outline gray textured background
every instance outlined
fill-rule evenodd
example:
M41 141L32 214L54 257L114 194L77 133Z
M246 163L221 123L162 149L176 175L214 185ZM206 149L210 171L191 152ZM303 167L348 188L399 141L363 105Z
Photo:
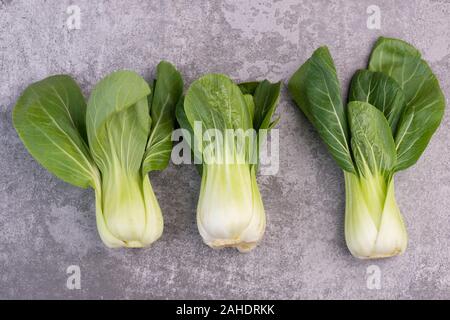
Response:
M0 0L0 298L338 298L450 298L450 170L450 121L448 112L425 153L415 167L396 176L397 199L406 221L410 238L409 247L403 256L387 260L361 261L355 259L347 252L343 236L344 186L342 174L305 118L293 105L284 90L278 112L282 118L279 127L282 141L279 174L259 178L268 221L265 238L257 249L246 255L230 249L215 251L203 244L196 228L195 210L200 182L194 167L172 165L164 172L150 175L164 214L165 228L162 238L147 250L111 250L104 247L96 233L93 191L73 187L57 179L38 165L26 151L12 127L11 110L21 91L30 83L55 73L69 73L78 80L86 94L99 79L112 70L130 68L150 78L159 59L168 59L180 68L187 84L205 72L224 72L238 80L261 79L286 80L317 46L326 44L330 47L344 89L355 69L365 66L370 49L379 35L403 38L418 47L437 75L446 96L450 98L450 0L412 1L213 1L34 1ZM368 290L366 286L366 267L377 264L382 272L382 290ZM81 29L68 31L66 9L71 3L81 7ZM73 263L81 268L81 290L68 290L66 268ZM381 8L381 30L368 30L366 9L372 3Z

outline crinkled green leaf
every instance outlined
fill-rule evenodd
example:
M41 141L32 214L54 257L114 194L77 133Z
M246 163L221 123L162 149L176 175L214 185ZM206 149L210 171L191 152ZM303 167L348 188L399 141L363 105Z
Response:
M204 136L203 143L196 143L200 150L194 150L194 153L203 154L203 145L209 141L214 141L213 137L207 134L207 129L214 129L218 130L225 136L225 129L241 129L245 132L248 129L252 128L252 121L245 97L237 85L230 79L226 76L221 74L208 74L193 82L187 92L184 102L184 110L189 123L193 129L197 120L201 125ZM201 138L194 136L194 140Z
M204 128L229 129L242 129L246 130L252 127L252 122L247 107L244 96L237 85L225 75L219 74L207 74L192 83L186 95L184 102L184 107L189 123L193 126L195 121L202 121Z
M349 101L360 101L367 102L376 107L383 112L391 128L393 134L395 134L398 121L403 112L406 105L404 93L396 81L384 73L378 72L374 72L367 70L358 70L353 77L351 82L351 86L349 94Z
M395 138L397 153L397 160L396 171L403 170L414 164L418 160L428 144L433 134L438 127L444 114L445 100L437 79L426 62L420 58L420 54L414 47L400 40L381 37L377 42L370 57L369 70L382 72L396 80L405 94L406 108L399 121Z
M167 167L169 161L172 148L171 136L175 123L175 108L182 94L183 88L183 81L181 75L174 66L167 62L163 61L158 64L156 78L150 102L150 110L152 121L150 136L148 140L147 147L143 164L143 172L146 173L153 170L162 170Z
M86 104L78 84L70 77L65 75L56 75L32 84L22 93L13 111L13 122L19 136L30 153L41 165L64 181L83 188L93 185L93 179L97 170L90 155L86 142L85 120Z
M327 48L321 47L315 51L311 57L296 71L290 80L288 86L289 91L296 103L317 130L319 134L326 144L333 157L342 169L351 172L355 172L349 145L349 137L347 121L340 93L340 87L333 61Z
M368 174L368 169L373 176L381 173L389 173L393 168L396 162L396 153L394 140L388 123L383 113L378 109L367 102L353 101L348 104L348 116L351 133L351 142L352 150L359 173L364 176Z

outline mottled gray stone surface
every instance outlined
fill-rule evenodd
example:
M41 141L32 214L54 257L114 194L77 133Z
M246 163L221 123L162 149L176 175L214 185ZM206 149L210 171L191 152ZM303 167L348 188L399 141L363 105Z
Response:
M11 110L20 93L28 84L55 73L70 73L80 82L85 93L89 93L93 84L110 71L128 67L150 78L159 59L169 59L181 69L187 84L205 72L224 72L239 80L267 78L286 81L299 65L320 45L328 45L333 55L344 89L355 69L364 67L374 41L381 35L403 38L419 48L440 80L444 93L450 98L450 0L410 1L164 1L90 1L86 0L42 1L1 0L0 8L0 298L263 298L307 299L316 298L450 298L450 148L450 120L447 114L425 153L415 167L396 176L397 199L406 220L410 239L405 255L393 259L374 261L358 261L346 249L343 232L344 190L343 176L310 125L290 101L284 88L278 113L283 117L279 125L282 144L280 152L281 169L277 175L259 177L268 220L266 234L260 246L247 255L231 250L215 251L203 244L196 227L195 211L200 181L194 167L172 165L164 172L151 174L151 180L163 210L165 221L164 235L151 247L144 250L111 250L104 247L98 236L95 224L94 191L78 189L60 181L37 164L24 148L12 127ZM368 290L366 270L371 263L379 266L382 276L381 290ZM68 265L79 265L81 269L81 290L68 290L66 286ZM366 8L373 3L381 8L381 30L368 30ZM72 3L81 8L81 30L68 30L66 9Z

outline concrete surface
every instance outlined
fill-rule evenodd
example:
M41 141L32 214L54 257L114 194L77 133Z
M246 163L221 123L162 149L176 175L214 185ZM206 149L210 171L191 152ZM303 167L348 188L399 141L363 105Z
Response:
M403 256L387 260L361 261L354 259L346 249L343 233L344 191L343 177L313 129L291 102L284 89L278 113L283 117L279 125L282 144L280 152L281 167L278 175L259 177L268 220L265 237L260 246L250 254L240 254L234 250L215 251L203 244L196 227L195 212L200 180L193 166L172 166L163 172L150 175L164 213L165 230L161 239L147 250L111 250L104 247L97 234L94 216L94 195L92 190L82 190L60 181L38 165L26 151L12 127L11 110L21 91L30 83L55 73L69 73L79 81L86 95L101 77L114 69L131 68L150 78L159 59L169 59L181 69L187 84L205 72L224 72L239 80L261 79L286 80L317 46L328 45L334 57L343 87L357 68L364 67L374 41L381 35L399 37L412 43L421 50L439 79L446 96L450 98L450 0L410 1L193 1L90 1L86 0L42 1L0 0L0 298L149 298L262 298L304 299L371 298L450 298L450 148L450 120L448 112L425 153L415 167L396 176L397 199L406 220L410 238L409 247ZM381 31L366 28L367 7L373 3L381 9ZM66 9L71 3L81 8L81 30L68 30ZM67 267L78 264L81 271L81 290L70 290L66 287ZM381 273L381 290L372 290L367 287L369 265L377 265Z

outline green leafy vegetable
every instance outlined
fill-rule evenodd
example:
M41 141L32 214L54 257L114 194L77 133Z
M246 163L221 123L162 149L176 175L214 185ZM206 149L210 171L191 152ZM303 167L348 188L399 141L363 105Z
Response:
M331 154L338 164L342 169L351 172L355 172L350 150L349 145L349 137L347 120L342 102L339 83L334 65L328 49L324 46L315 51L311 57L297 70L289 81L288 88L294 100L309 120L316 128L319 134L326 144Z
M361 258L379 258L400 254L406 249L407 235L403 220L395 200L394 189L394 172L407 168L415 163L423 152L443 117L445 100L436 78L418 51L410 45L400 40L381 37L376 43L369 62L369 70L358 70L352 80L349 95L349 103L346 110L341 106L340 89L332 59L327 49L323 47L316 50L310 59L294 74L289 82L289 91L301 110L316 128L338 164L344 171L346 194L345 234L347 245L354 256Z
M394 167L396 160L396 155L395 146L390 127L383 113L369 103L357 101L353 101L348 104L348 116L351 133L351 147L357 168L359 173L363 175L369 172L373 174L380 173L389 173Z
M13 122L19 136L29 151L41 165L64 181L83 188L94 185L93 177L97 171L87 145L85 122L86 105L79 86L68 76L56 75L28 86L19 99L13 113Z
M183 81L179 72L169 63L162 61L157 68L157 73L158 77L153 87L153 95L150 103L151 107L152 131L148 140L143 167L144 173L155 170L162 170L166 168L168 164L172 147L171 135L175 124L175 108L182 94L183 88Z
M431 137L438 127L444 114L445 100L437 79L426 62L421 57L420 53L412 46L402 41L382 37L377 42L372 52L369 64L369 70L382 72L394 79L402 89L406 100L406 107L399 124L395 138L398 159L395 171L403 170L416 163L428 144Z
M260 129L268 129L275 124L271 119L278 102L280 90L280 83L272 84L267 81L247 83L237 85L225 75L217 74L208 74L193 82L188 90L183 102L177 106L177 118L179 123L195 140L188 143L197 158L201 160L201 171L202 179L197 211L197 223L199 231L205 243L213 248L234 247L243 252L253 249L263 236L266 221L264 209L256 179L258 151L258 143L261 131L254 131ZM201 132L195 131L201 128ZM239 132L245 134L240 136Z
M174 125L175 107L181 95L183 86L181 78L177 70L167 62L161 62L157 70L157 78L150 104L148 100L151 90L145 80L132 71L117 71L107 76L95 86L87 103L87 107L80 89L73 79L65 75L52 76L29 86L20 97L13 111L13 123L21 139L31 154L48 170L63 180L76 186L94 188L96 197L96 219L100 237L108 247L141 247L148 246L162 234L163 222L160 208L146 173L151 170L163 170L167 164L171 149L170 135Z
M383 112L388 122L393 134L395 135L398 121L404 110L406 105L404 93L395 80L381 72L374 72L367 70L358 70L355 74L352 80L349 96L349 101L365 101L378 108Z

